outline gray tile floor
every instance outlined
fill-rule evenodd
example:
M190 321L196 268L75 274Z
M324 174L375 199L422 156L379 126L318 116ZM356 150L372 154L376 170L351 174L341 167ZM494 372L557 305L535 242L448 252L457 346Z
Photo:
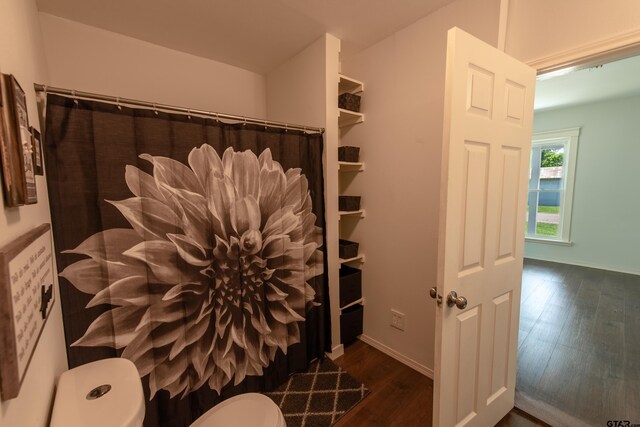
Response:
M528 401L523 409L554 425L579 423L584 425L605 426L608 420L630 420L631 424L640 422L640 276L562 264L525 259L522 288L517 377L516 389L521 401ZM539 409L552 407L550 419L542 413L536 414L536 405Z

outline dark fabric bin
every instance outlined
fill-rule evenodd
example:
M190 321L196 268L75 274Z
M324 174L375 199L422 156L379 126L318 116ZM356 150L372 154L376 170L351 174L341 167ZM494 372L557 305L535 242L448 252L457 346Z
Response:
M340 318L341 336L341 344L347 344L355 340L360 335L363 333L363 312L364 306L357 304L342 311Z
M360 104L361 96L348 93L344 93L338 96L338 107L344 109L349 110L355 112L360 112Z
M339 196L339 211L356 211L360 209L360 204L361 196Z
M362 271L359 269L351 267L343 264L340 269L339 294L340 308L360 299L362 295Z
M359 243L343 239L339 239L339 257L345 259L353 258L357 256L359 248Z
M338 151L339 161L350 162L359 162L359 155L360 147L348 146L339 146Z

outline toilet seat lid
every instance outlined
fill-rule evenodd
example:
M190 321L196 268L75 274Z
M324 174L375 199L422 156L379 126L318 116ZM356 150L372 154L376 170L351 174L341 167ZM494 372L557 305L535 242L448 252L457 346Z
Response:
M245 393L226 400L215 406L204 414L193 423L190 427L208 427L212 426L221 427L269 427L280 426L282 417L279 407L269 398L261 394L255 393Z

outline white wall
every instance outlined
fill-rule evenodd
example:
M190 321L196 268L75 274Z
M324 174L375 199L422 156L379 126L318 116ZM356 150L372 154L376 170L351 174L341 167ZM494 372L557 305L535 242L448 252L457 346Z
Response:
M47 425L54 394L55 382L60 373L67 368L67 364L60 306L60 301L56 301L41 336L17 398L0 403L0 427L43 427ZM29 120L32 126L39 128L33 82L47 82L48 79L36 7L34 0L0 0L0 72L14 74L27 95ZM0 200L0 247L41 224L51 222L45 177L37 176L38 204L16 208L4 207L4 199ZM56 282L56 295L59 295Z
M324 141L324 166L326 237L332 332L332 344L337 357L340 343L339 318L340 313L339 306L338 221L338 192L337 159L338 133L337 112L338 79L340 40L331 35L326 34L299 53L267 74L267 117L272 120L296 124L308 125L325 128Z
M534 115L534 132L548 131L576 127L581 127L581 133L579 137L571 231L572 247L532 242L525 243L525 256L567 263L640 274L640 252L638 248L640 233L638 222L640 215L640 199L638 195L640 147L640 96L629 97L540 112Z
M612 0L608 1L596 0L509 0L506 42L506 52L523 62L530 62L615 36L640 31L640 3L636 0Z
M267 118L271 120L318 127L324 127L326 120L326 63L327 37L333 37L326 35L317 40L293 57L278 66L267 74L266 78Z
M65 88L219 112L261 118L266 116L266 93L264 76L229 65L162 47L129 37L46 14L40 12L40 17L47 63L49 69L50 85Z
M367 216L353 230L353 240L359 241L367 259L363 269L363 290L366 300L364 334L430 370L434 365L435 302L429 298L428 291L436 282L438 222L446 44L446 33L450 27L457 26L493 45L497 44L500 1L460 0L439 10L342 63L342 72L365 83L361 110L365 115L365 123L355 126L344 135L341 144L361 146L361 159L366 163L366 170L358 175L346 189L348 194L361 194ZM406 314L404 332L390 327L391 308Z

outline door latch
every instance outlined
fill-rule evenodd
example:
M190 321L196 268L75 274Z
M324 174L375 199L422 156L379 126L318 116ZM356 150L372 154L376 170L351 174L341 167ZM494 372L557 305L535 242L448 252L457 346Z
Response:
M437 289L437 287L432 287L429 292L430 297L436 300L437 305L441 307L443 299L442 295L438 294Z

